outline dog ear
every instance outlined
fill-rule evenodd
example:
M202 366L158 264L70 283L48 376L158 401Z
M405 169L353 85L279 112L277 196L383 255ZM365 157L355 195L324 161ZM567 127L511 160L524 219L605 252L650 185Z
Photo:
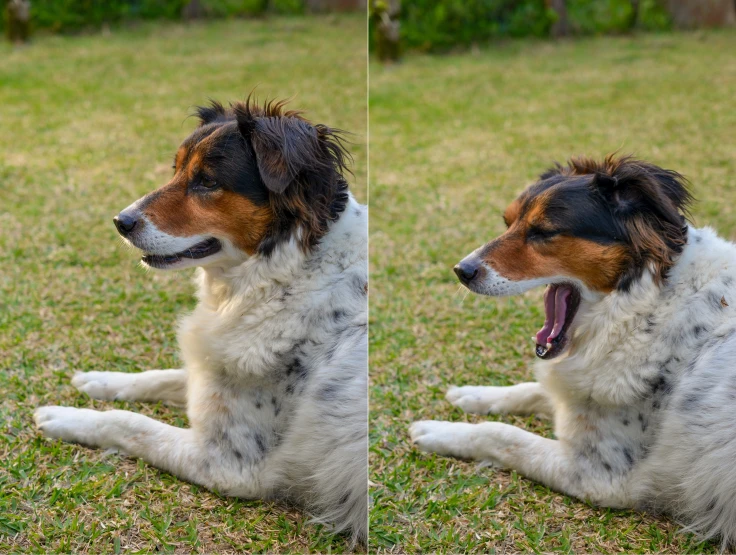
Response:
M246 147L254 158L263 184L271 193L269 203L276 217L272 231L258 249L263 255L269 255L278 244L294 237L294 232L298 229L300 246L306 252L315 247L328 229L329 223L337 220L349 201L348 185L342 173L348 171L345 163L351 159L343 144L342 131L319 124L312 124L301 117L298 111L284 110L285 101L272 101L258 107L249 95L248 100L231 105L238 128Z
M244 138L252 144L261 178L267 188L276 193L283 193L299 174L310 169L318 169L324 156L320 155L320 143L318 130L306 121L296 117L270 116L254 116L250 111L235 109L239 129Z
M595 177L595 182L598 187L603 191L610 193L618 186L618 177L614 176L607 175L603 173L597 173Z
M683 226L685 214L692 198L687 188L687 180L679 173L628 157L615 160L607 159L605 164L600 165L594 173L593 183L615 212L623 216L644 212L654 216L665 223L676 226Z
M687 188L687 180L679 173L628 157L616 159L610 157L596 168L593 178L593 184L622 223L637 262L634 274L622 277L622 283L629 283L639 274L639 270L647 263L653 268L655 281L661 283L674 262L675 256L681 252L687 240L686 218L692 197Z
M554 162L554 165L546 170L539 176L539 180L542 181L558 175L563 175L566 173L566 169L558 162Z
M200 121L200 127L214 122L220 119L226 119L226 111L223 105L215 100L211 100L209 106L200 106L196 108L196 115Z

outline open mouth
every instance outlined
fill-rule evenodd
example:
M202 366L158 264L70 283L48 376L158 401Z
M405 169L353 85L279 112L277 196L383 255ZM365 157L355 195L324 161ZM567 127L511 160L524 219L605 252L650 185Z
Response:
M146 254L142 257L142 261L149 266L157 268L163 268L174 264L184 259L201 259L214 254L220 251L222 247L220 241L214 238L210 238L195 245L181 252L168 255Z
M568 333L570 325L574 319L579 306L581 297L577 288L570 284L552 284L547 287L544 298L545 312L545 322L543 327L536 335L536 356L546 360L554 358L563 352L569 341Z

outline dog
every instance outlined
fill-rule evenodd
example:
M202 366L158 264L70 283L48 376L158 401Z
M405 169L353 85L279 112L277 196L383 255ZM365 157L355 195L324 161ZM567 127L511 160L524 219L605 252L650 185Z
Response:
M39 407L34 422L45 436L95 447L114 449L141 459L184 480L228 496L286 500L303 505L319 522L328 523L335 532L349 531L354 542L366 542L367 527L367 208L355 202L344 176L349 158L341 131L310 123L297 111L286 110L284 102L257 103L251 98L226 107L216 102L197 110L199 125L177 150L171 181L127 207L113 219L121 237L143 253L141 264L147 268L170 270L197 267L198 305L179 325L178 340L185 369L153 370L140 373L100 372L76 373L71 384L94 399L174 403L186 406L190 428L180 429L127 410L100 411L54 406Z
M480 414L539 414L554 418L555 441L500 422L468 423L421 421L410 426L411 437L420 450L482 461L513 470L556 491L603 506L669 512L705 538L719 538L724 547L736 544L736 263L736 245L720 238L709 228L698 229L688 224L689 184L683 175L631 157L610 155L600 162L577 157L544 173L504 211L507 231L465 258L453 269L464 286L477 294L493 296L517 295L544 285L545 323L535 337L537 382L504 387L450 387L446 399L465 412Z

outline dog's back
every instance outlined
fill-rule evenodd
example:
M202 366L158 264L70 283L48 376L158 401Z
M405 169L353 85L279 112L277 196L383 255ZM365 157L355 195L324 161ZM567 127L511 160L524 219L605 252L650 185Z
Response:
M629 486L631 497L637 505L675 514L692 529L709 538L719 537L724 545L736 545L736 504L733 499L736 492L736 443L734 432L736 420L736 299L736 246L717 237L710 229L690 229L690 242L671 275L672 288L650 320L651 328L647 333L655 339L641 342L648 346L649 356L644 359L656 370L655 378L646 380L654 391L643 411L648 430L647 447L632 474Z

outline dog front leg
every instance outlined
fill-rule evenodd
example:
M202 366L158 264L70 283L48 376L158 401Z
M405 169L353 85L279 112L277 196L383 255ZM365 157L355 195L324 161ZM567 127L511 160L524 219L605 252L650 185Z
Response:
M234 466L212 445L198 435L195 430L173 427L140 414L121 410L99 411L57 406L45 406L37 409L34 415L35 423L45 436L88 446L114 449L132 457L139 458L156 467L187 481L227 495L236 495L242 497L258 497L262 493L258 477L247 468Z
M554 413L552 403L540 384L536 382L529 382L506 387L486 386L473 386L451 387L445 395L448 401L465 412L477 414L512 414L523 415L536 414L540 416L552 417Z
M504 423L490 422L477 424L436 421L418 421L409 428L412 440L421 450L464 459L488 461L497 466L515 471L558 492L603 505L615 507L630 506L621 483L611 475L604 476L589 472L589 467L576 458L572 450L559 441L545 438Z
M90 372L77 372L71 382L74 387L95 399L106 400L117 400L147 402L155 402L162 401L169 404L182 406L186 405L187 371L179 368L169 370L152 370L136 373L94 371Z

